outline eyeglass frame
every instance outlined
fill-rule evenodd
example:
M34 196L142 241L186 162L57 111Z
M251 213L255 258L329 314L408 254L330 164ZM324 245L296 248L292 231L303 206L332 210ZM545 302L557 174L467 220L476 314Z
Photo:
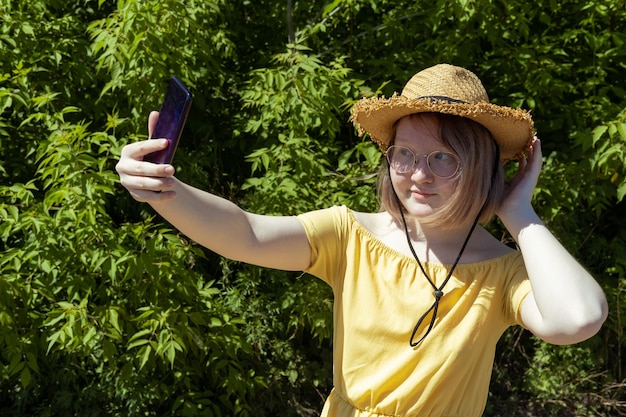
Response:
M385 151L385 157L389 166L398 174L404 174L411 173L415 172L416 166L418 163L418 157L422 156L426 156L426 165L430 173L435 176L439 178L445 179L449 179L454 177L460 173L461 169L461 161L459 157L455 154L451 152L442 151L438 150L433 151L427 154L419 154L414 152L409 148L405 146L397 145L390 145ZM457 163L457 167L453 174L446 176L442 176L435 173L432 169L430 165L429 158L433 155L438 153L448 155L452 157ZM413 163L411 169L407 171L403 172L398 171L394 168L390 159L390 150L394 149L405 149L409 151L413 156Z

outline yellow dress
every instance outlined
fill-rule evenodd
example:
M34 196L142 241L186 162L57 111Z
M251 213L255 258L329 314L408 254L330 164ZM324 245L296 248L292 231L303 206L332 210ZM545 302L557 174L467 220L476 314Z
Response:
M333 339L334 387L326 402L322 413L323 417L413 416L418 417L481 417L486 403L496 344L507 327L520 323L520 306L530 287L521 253L517 252L482 262L458 265L452 277L445 287L434 327L424 341L413 349L408 342L418 318L429 309L434 301L433 290L414 259L397 252L381 242L359 224L350 210L342 205L298 216L305 228L312 250L312 262L307 272L325 281L332 287L334 295L334 335ZM423 262L426 272L438 287L445 278L450 265Z

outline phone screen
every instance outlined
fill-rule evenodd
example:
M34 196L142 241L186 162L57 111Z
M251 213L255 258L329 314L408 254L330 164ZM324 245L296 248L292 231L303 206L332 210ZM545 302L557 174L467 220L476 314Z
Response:
M164 100L161 107L158 120L154 130L151 136L154 139L160 139L164 138L168 140L169 144L167 148L161 151L154 152L145 156L144 160L155 163L163 164L167 164L171 163L179 141L191 106L192 96L182 82L175 77L172 77L169 83Z

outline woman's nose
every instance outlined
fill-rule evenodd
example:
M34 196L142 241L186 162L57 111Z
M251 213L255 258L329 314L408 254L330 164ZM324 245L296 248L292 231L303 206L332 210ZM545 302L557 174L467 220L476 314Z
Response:
M411 179L416 182L421 181L428 181L426 182L432 181L433 177L434 177L427 163L426 156L420 155L416 158L416 162L413 168L413 171L411 175Z

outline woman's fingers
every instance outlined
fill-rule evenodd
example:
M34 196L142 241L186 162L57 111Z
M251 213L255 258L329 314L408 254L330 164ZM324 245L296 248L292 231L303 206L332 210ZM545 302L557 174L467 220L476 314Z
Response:
M139 201L150 201L171 199L175 196L175 192L171 191L175 184L174 174L175 170L173 166L168 164L156 164L144 161L142 160L147 154L164 149L168 146L168 141L164 139L151 139L133 143L125 146L122 150L120 159L116 166L116 170L120 177L120 182L130 193L132 197Z
M159 116L159 112L155 111L151 111L149 115L148 120L148 137L152 139L152 132L153 132L157 122Z
M122 150L120 158L115 168L119 175L121 184L126 188L134 199L144 202L149 201L160 201L174 198L176 194L173 190L176 183L174 176L175 170L171 164L156 164L144 161L144 157L148 154L166 149L169 144L168 140L161 138L156 138L128 144ZM158 112L154 111L149 114L148 121L148 133L151 138L159 116Z
M134 199L144 202L151 201L167 200L175 197L176 194L173 190L176 181L173 176L165 177L155 177L143 175L138 175L128 174L124 169L120 169L120 182L129 192ZM139 162L138 164L145 165L145 164L156 165L145 162Z

